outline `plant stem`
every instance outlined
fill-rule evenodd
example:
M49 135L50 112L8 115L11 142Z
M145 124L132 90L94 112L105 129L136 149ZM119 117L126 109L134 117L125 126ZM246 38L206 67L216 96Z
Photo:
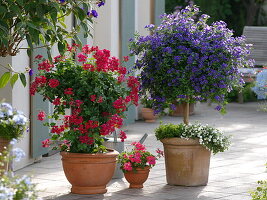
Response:
M183 105L183 115L184 119L183 120L184 124L188 125L189 123L189 102L184 102Z

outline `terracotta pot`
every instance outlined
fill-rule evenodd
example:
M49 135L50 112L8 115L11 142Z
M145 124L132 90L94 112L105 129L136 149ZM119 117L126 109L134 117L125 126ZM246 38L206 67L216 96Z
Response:
M184 111L184 107L183 104L174 104L176 105L176 109L172 112L169 114L172 116L183 116ZM195 108L194 104L190 103L189 106L189 115L193 115L194 113L194 106Z
M153 109L149 108L142 108L141 110L142 116L145 121L145 122L149 122L151 123L156 121L157 117L157 115L155 115Z
M77 194L102 194L107 192L106 186L111 179L113 175L115 169L116 163L116 159L118 152L114 150L110 150L109 152L105 153L90 154L82 153L77 153L61 152L62 160L63 167L65 175L68 180L72 185L71 192Z
M1 153L5 150L5 146L7 148L10 142L10 140L6 139L0 137L0 153ZM0 164L0 171L3 170L7 171L8 169L8 162L7 164L5 161L4 166L1 166Z
M143 169L141 168L137 168L136 171L128 171L124 173L124 175L127 181L130 183L129 188L143 188L143 183L147 180L150 170L150 166L149 168L148 166Z
M193 186L207 185L208 181L209 172L210 158L211 152L201 145L200 145L198 140L189 139L189 140L178 138L167 138L161 140L164 146L166 174L167 183L170 185Z

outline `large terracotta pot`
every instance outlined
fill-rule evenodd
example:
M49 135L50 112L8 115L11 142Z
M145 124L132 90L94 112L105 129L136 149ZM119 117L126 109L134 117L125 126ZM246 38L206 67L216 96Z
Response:
M128 171L124 173L124 175L127 181L130 183L129 188L143 188L143 183L147 180L150 170L150 168L148 166L143 169L141 168L137 168L136 171Z
M102 194L107 192L106 186L111 179L113 175L115 168L116 163L116 159L118 152L114 150L110 150L109 152L105 153L90 154L82 153L77 153L61 152L63 168L64 169L65 175L68 180L72 185L71 192L78 194Z
M164 146L166 174L167 183L170 185L193 186L207 185L208 181L210 160L211 152L201 145L200 145L198 140L189 139L189 140L178 138L167 138L161 140Z
M2 138L1 136L0 139L0 153L2 153L5 149L6 151L6 149L8 146L10 142L10 140ZM0 167L0 171L4 170L7 171L8 167L8 163L5 162L3 166L1 164ZM1 176L1 172L0 174Z
M154 114L154 110L150 108L142 108L141 110L142 116L146 123L147 122L155 122L157 118L157 115Z
M176 116L174 117L179 116L183 116L184 111L184 107L183 104L174 104L176 105L176 109L172 112L169 114L172 116ZM190 103L189 106L189 115L193 115L194 113L194 106L195 108L194 104Z

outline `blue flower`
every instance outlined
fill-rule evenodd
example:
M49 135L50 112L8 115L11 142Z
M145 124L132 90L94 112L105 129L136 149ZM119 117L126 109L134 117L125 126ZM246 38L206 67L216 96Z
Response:
M105 4L105 2L104 1L100 1L100 3L98 3L98 7L104 6Z
M25 153L22 149L18 148L14 148L13 150L12 148L12 155L14 156L14 160L17 162L18 162L27 155Z
M34 73L33 69L30 69L29 74L31 77Z
M12 120L18 125L25 125L27 122L27 118L23 115L19 114L15 114L17 115L14 115Z
M96 18L98 17L98 14L96 10L92 10L88 12L87 15L90 16L91 15Z

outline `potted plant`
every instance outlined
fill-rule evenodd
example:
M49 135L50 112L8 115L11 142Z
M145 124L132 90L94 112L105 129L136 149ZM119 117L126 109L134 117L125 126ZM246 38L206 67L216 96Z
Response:
M143 108L141 108L141 110L142 116L146 123L147 122L155 122L157 117L157 115L155 115L153 108L152 110L153 105L151 104L153 104L153 100L149 97L145 96L142 96L140 99L140 101L143 106Z
M27 176L28 175L18 176L14 175L14 174L11 170L5 171L5 173L2 173L3 171L0 170L0 176L1 174L0 183L0 189L1 199L9 200L10 199L23 200L28 199L35 200L39 199L37 193L36 184L32 183L31 177ZM17 141L16 139L12 139L9 144L6 148L0 155L0 166L12 161L18 162L25 156L25 152L19 148L13 148L12 150L12 145L14 145Z
M1 103L0 106L0 152L1 154L4 150L9 144L12 139L17 139L21 137L26 129L28 124L28 120L21 111L19 111L12 107L10 104L6 103ZM0 166L0 169L5 169L6 171L8 166L6 162L3 166Z
M161 24L157 27L153 25L148 25L147 28L151 31L151 35L145 36L141 36L137 34L135 38L130 41L130 49L132 55L138 55L135 66L140 72L141 87L141 92L145 94L148 90L154 102L153 107L156 113L162 112L166 103L173 109L173 102L179 100L184 102L184 114L183 118L184 124L189 127L189 103L193 103L200 100L209 99L213 102L219 104L214 108L224 114L226 102L225 95L236 87L242 87L243 83L242 75L238 69L253 64L253 61L247 59L251 45L246 44L244 37L234 37L233 32L226 27L226 23L221 21L212 23L211 25L206 24L209 16L204 14L200 15L199 10L196 6L192 5L187 7L176 14L164 15ZM163 140L167 164L169 159L175 160L177 154L183 154L184 167L192 169L198 168L199 176L205 168L208 168L209 154L206 153L207 158L205 158L206 164L196 166L194 163L189 161L190 157L197 158L198 152L193 150L196 146L184 139L184 143L172 142L174 143L167 143ZM194 178L191 182L185 182L169 183L175 185L201 185L205 184L200 178L197 182ZM181 170L187 170L176 165L171 172L182 175ZM167 147L176 145L177 153L168 154ZM204 150L205 148L196 140L195 142ZM177 176L173 174L169 176Z
M120 128L123 124L124 111L132 104L138 105L138 93L139 83L136 77L127 74L126 68L121 66L122 63L115 57L110 57L110 51L106 50L100 50L98 47L85 45L82 49L82 53L77 53L77 45L73 46L69 46L67 51L63 54L54 58L53 63L39 55L36 59L40 70L31 85L30 91L33 96L37 92L43 96L45 100L49 100L54 106L54 110L49 117L56 121L44 123L51 128L51 137L42 142L44 147L54 146L55 149L60 149L62 158L63 167L66 177L72 185L71 192L81 194L93 194L106 192L106 185L112 177L115 168L116 160L118 153L112 150L107 150L102 144L104 141L103 137L112 133L116 128ZM46 114L41 110L37 116L41 120L45 120ZM119 138L125 139L125 133L121 130ZM66 113L66 109L70 110L69 114Z
M195 124L190 125L182 124L175 125L173 124L162 124L155 130L156 138L161 141L164 145L166 168L166 172L167 182L172 185L184 185L188 186L205 185L207 184L208 180L210 157L211 152L214 154L227 150L230 144L229 136L224 136L222 132L214 128L207 125ZM175 159L169 159L169 157L173 157L175 153ZM182 146L187 146L187 149L186 149ZM178 169L180 173L175 172ZM179 153L177 153L177 149L179 149ZM183 162L186 158L187 162ZM189 145L193 148L188 148Z
M126 180L130 183L129 188L143 188L143 184L147 179L149 175L150 170L156 163L157 157L152 154L148 151L147 151L145 146L138 142L134 142L131 144L134 148L129 152L123 151L125 152L120 153L118 157L118 163L119 163L121 167L120 166L121 169L124 173ZM158 157L163 156L163 152L158 149L157 151L158 155L157 154Z

